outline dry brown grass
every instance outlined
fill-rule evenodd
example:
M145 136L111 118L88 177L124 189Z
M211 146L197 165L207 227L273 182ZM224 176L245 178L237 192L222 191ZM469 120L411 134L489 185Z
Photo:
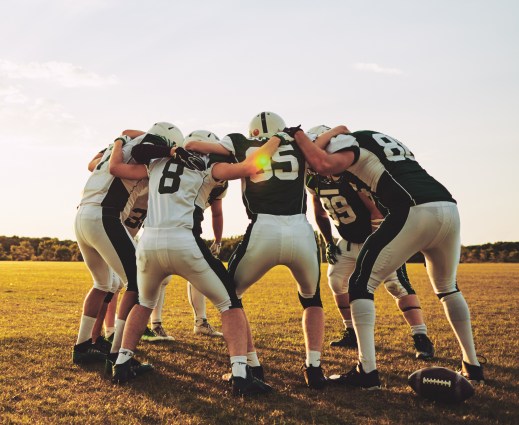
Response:
M486 369L488 385L478 389L474 397L460 405L443 405L417 398L405 381L410 372L430 364L415 360L409 331L391 298L382 288L376 292L377 322L376 338L379 367L384 387L383 391L367 392L330 387L320 393L305 388L300 368L304 360L304 348L300 322L301 312L294 284L287 270L281 266L273 270L246 294L244 304L253 328L259 353L269 380L276 390L273 394L245 401L232 398L219 377L228 370L228 359L223 341L192 335L192 312L187 301L185 283L178 278L168 287L164 318L166 327L177 341L167 344L141 344L139 357L154 362L157 371L125 387L116 387L103 377L101 365L81 368L71 363L71 349L77 332L83 297L90 287L90 277L82 263L0 262L0 323L2 331L0 342L0 423L84 423L97 424L180 423L184 424L277 423L299 424L306 423L409 424L415 423L460 424L518 423L519 332L516 327L517 309L519 298L519 264L482 264L460 265L458 281L471 309L478 352L485 354L489 362ZM455 369L459 367L460 353L439 302L433 294L422 265L410 265L409 273L422 302L430 335L435 343L438 357L433 364ZM341 324L325 279L326 265L323 265L322 292L327 320L323 364L328 373L346 371L355 362L355 351L330 349L327 343L337 335ZM214 307L208 307L211 323L220 325Z

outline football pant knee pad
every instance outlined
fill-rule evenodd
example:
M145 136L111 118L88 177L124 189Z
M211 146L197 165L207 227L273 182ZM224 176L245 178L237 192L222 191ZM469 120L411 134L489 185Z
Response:
M309 307L323 307L319 289L318 287L316 293L312 295L302 294L298 293L299 300L304 310L305 309Z
M389 281L383 282L388 293L396 300L397 300L407 295L410 295L409 291L397 280L393 280Z
M340 278L335 278L331 276L330 275L328 282L328 284L334 296L335 295L343 295L348 293L348 281L344 282L344 279Z
M214 304L214 305L218 310L221 314L222 313L230 309L230 308L234 308L238 307L234 305L233 304L230 299L228 299L218 304Z

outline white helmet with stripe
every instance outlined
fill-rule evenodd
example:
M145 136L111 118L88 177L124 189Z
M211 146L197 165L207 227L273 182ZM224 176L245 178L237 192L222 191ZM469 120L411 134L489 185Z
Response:
M191 132L184 140L184 144L185 144L191 141L195 141L214 142L214 143L219 142L220 139L218 137L215 133L205 130L198 130Z
M282 131L286 126L285 121L278 115L272 112L261 112L254 117L251 121L249 125L249 133L250 137L257 138L270 138L275 134Z

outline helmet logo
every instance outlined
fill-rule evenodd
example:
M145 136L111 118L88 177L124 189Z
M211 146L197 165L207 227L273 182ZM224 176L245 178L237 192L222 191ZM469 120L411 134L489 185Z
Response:
M260 132L258 131L260 130L256 128L252 131L252 135L255 137L257 137L258 136Z

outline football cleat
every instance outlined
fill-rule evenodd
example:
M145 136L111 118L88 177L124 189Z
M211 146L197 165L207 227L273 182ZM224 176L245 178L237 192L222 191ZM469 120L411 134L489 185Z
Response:
M264 371L263 366L259 365L261 366L249 366L250 369L254 378L258 379L264 382L265 382ZM229 382L232 382L232 373L227 373L223 375L222 376L222 380Z
M323 373L321 366L313 367L315 366L308 366L307 367L305 363L302 368L305 380L308 387L312 389L321 389L325 387L327 380Z
M161 324L155 326L151 330L148 326L141 337L141 339L148 342L167 341L174 341L175 338L167 334L167 333Z
M86 364L104 361L106 358L106 354L93 345L91 339L74 346L72 356L72 360L74 364Z
M459 373L468 380L471 384L476 385L484 385L485 382L483 370L483 366L486 362L486 358L483 363L480 363L480 366L472 365L462 360L462 367Z
M114 364L113 369L112 378L112 382L116 384L123 384L136 377L152 371L154 370L153 365L146 363L141 363L135 359L132 358L121 364Z
M378 373L376 369L368 373L365 373L360 362L358 362L350 371L345 374L337 375L332 375L328 377L328 382L355 387L367 390L373 390L380 389L381 385Z
M194 326L194 334L211 336L216 337L222 337L223 333L217 331L211 326L207 320L205 320L202 324Z
M246 368L247 371L246 378L232 376L231 379L232 391L232 395L235 396L243 397L260 394L268 393L272 391L272 387L271 386L256 378L252 375L252 371L248 365Z
M416 350L416 359L429 360L433 358L435 352L433 344L426 334L416 334L412 336L414 341L414 346Z
M357 340L355 332L356 331L352 328L348 328L343 331L343 333L342 337L337 340L333 341L330 342L330 347L334 347L357 348Z
M110 351L112 344L111 342L102 336L99 336L96 340L94 344L93 344L95 348L96 348L100 351L108 355Z

